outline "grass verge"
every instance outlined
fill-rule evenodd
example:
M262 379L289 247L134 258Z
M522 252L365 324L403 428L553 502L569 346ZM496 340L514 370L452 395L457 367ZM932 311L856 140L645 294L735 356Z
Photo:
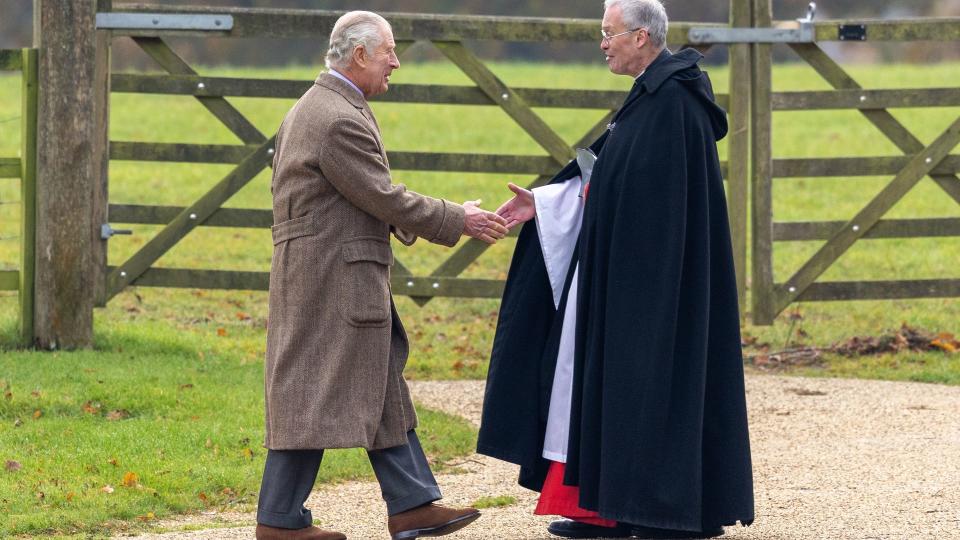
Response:
M0 537L23 535L101 535L148 526L150 522L172 514L227 507L249 509L255 505L265 453L261 445L263 437L262 362L201 333L180 331L169 324L143 323L117 330L100 329L97 350L62 353L7 351L0 358L0 465ZM474 450L476 430L464 421L438 412L420 409L420 437L431 460L439 464ZM329 451L317 479L321 484L373 476L363 450Z

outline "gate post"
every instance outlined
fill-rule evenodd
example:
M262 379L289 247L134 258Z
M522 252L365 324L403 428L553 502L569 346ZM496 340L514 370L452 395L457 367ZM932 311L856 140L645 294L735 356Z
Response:
M751 131L752 151L752 295L752 323L759 325L770 325L776 316L772 259L773 255L772 174L772 44L753 43L752 47L752 96L751 105L752 127ZM754 0L753 27L768 28L772 25L771 0Z
M94 98L95 0L34 0L34 45L39 51L38 77L39 87L37 130L37 173L35 299L34 328L37 346L48 349L88 347L92 345L94 293L91 273L92 267L93 191L96 161L93 152L96 135Z
M741 310L741 319L744 319L747 311L746 297L747 285L747 230L749 202L748 197L750 141L750 105L751 81L750 44L734 44L729 47L730 69L729 96L730 134L728 138L727 172L728 204L730 211L730 224L738 294L738 300ZM752 0L730 0L730 23L732 27L748 27L752 25Z

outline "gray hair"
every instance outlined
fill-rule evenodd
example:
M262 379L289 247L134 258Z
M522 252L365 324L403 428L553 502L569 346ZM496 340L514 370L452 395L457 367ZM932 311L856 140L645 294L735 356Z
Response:
M661 49L665 46L668 26L668 18L662 3L658 0L604 0L604 10L609 9L614 6L620 6L624 23L628 29L643 28L647 29L651 43L656 49Z
M391 26L382 16L366 11L352 11L343 15L336 21L329 39L329 46L325 59L327 69L344 69L350 65L353 51L358 45L362 45L369 55L383 42L383 29L391 31Z

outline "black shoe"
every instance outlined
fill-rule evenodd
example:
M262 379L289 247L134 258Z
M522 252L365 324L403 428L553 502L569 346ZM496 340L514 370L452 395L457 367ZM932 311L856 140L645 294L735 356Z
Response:
M631 527L619 524L614 527L606 527L584 523L572 520L560 520L551 522L547 529L552 534L566 538L628 538L632 536Z
M632 526L632 534L637 537L643 539L655 540L676 539L694 539L713 538L723 535L724 531L722 526L710 528L700 531L694 531L663 529L653 528L638 526Z

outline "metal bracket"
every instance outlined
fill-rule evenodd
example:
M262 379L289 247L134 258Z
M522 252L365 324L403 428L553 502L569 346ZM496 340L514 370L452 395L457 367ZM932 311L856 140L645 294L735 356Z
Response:
M232 15L184 14L151 14L110 12L110 13L96 13L96 28L114 30L155 30L230 31L233 27L233 19Z
M867 38L867 29L865 24L846 24L844 25L839 25L838 30L838 38L842 41L865 41Z
M106 240L110 239L114 235L133 235L133 230L117 229L113 229L109 223L105 223L101 224L100 235L102 240Z
M805 18L797 19L798 28L764 28L712 27L690 28L688 35L688 44L724 44L747 43L807 43L815 41L816 33L813 21L816 11L816 2L809 2Z
M795 29L763 28L731 28L727 27L707 28L693 28L689 31L688 44L725 44L748 43L806 43L815 41L815 30L812 23L801 22L799 28Z

